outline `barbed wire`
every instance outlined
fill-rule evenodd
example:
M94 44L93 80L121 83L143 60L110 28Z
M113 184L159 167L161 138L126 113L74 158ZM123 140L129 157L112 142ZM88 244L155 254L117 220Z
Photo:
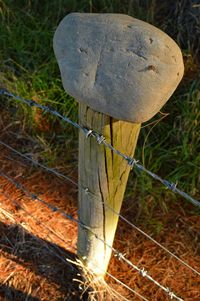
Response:
M55 169L51 168L48 167L28 156L19 152L15 149L9 145L0 140L0 144L7 148L18 155L27 160L33 163L34 165L38 166L51 173L68 181L74 185L78 188L78 183L73 180L69 177L61 173Z
M32 199L36 201L38 201L47 207L52 211L54 212L58 212L64 216L66 218L74 222L89 232L110 249L111 249L114 254L118 259L123 261L129 266L138 272L142 277L146 278L160 288L172 299L176 299L179 301L185 301L181 298L180 298L173 292L167 287L166 287L161 284L148 274L147 270L143 269L145 268L140 268L134 264L128 259L120 252L111 246L94 232L91 228L72 216L72 215L68 214L64 211L48 203L40 198L36 195L32 193L20 183L15 181L1 170L0 171L0 176L1 176L11 183L18 189L22 191L26 194Z
M161 248L170 255L176 259L181 263L199 276L200 276L200 272L199 272L175 254L173 253L164 246L158 242L149 235L127 219L103 201L104 206L114 213L114 214L118 216L125 222L133 228L142 234ZM95 194L91 192L90 192L88 188L84 188L70 178L66 176L54 169L47 167L46 166L31 158L19 152L15 149L0 140L0 144L6 147L13 152L25 159L31 162L35 165L37 166L37 165L41 167L48 172L50 172L55 175L63 178L64 180L69 181L77 187L77 188L84 189L85 193L89 193L93 196L94 200L100 202L98 198L96 196L94 199Z
M108 272L106 272L107 275L114 280L119 284L126 288L127 289L131 290L130 289L130 287L120 280L115 277L113 277L113 275ZM143 300L146 301L148 301L148 299L147 299L143 296L134 290L132 291L132 288L131 291L132 292L135 294Z
M44 229L45 229L50 233L51 233L55 236L63 243L66 245L67 243L65 239L63 238L57 233L52 229L45 224L42 223L37 217L32 214L27 210L16 200L11 197L10 194L4 191L1 191L4 187L2 184L0 184L0 194L5 198L8 200L14 205L21 210L25 212L25 214L32 218L38 225L42 225ZM73 249L73 246L72 247Z
M33 100L29 100L16 95L4 89L0 89L0 95L4 95L20 101L26 104L31 107L36 107L46 112L48 112L58 117L64 121L72 125L78 129L83 131L86 137L87 138L91 137L95 138L98 144L102 144L107 148L108 148L118 155L122 157L125 161L126 160L131 169L135 167L139 170L144 172L148 174L148 175L162 183L163 185L173 192L178 194L189 201L190 202L194 205L200 207L200 202L195 199L188 194L181 190L177 188L177 184L176 184L165 179L162 179L161 177L145 168L143 165L139 164L139 161L124 154L118 150L114 148L111 144L107 142L105 137L102 135L91 129L88 129L73 121L67 117L60 114L60 113L53 109L48 106L42 105L38 103Z
M47 246L44 240L43 239L43 243L46 249L55 256L59 259L64 263L67 264L65 259L63 258L55 252L54 251L54 250ZM8 210L4 208L3 209L2 202L0 202L1 206L0 207L0 212L2 212L6 217L10 218L11 215L12 217L12 221L14 220L13 215L12 213L8 212ZM39 221L24 209L20 206L19 206L21 210L23 210L29 216L37 221ZM21 226L23 229L24 227L23 223L17 220L15 220L16 224ZM11 201L11 199L7 197L6 196L4 193L0 192L0 194L6 198L7 199ZM70 264L70 269L71 267L74 271L76 269L71 265ZM56 249L58 249L58 247L56 245L52 246ZM53 232L51 231L53 230L49 229L50 232ZM38 240L40 240L37 237L35 238ZM60 252L61 252L60 248L59 251ZM41 224L40 220L39 223ZM66 257L66 254L62 254L65 255ZM48 228L46 227L45 227L46 229ZM9 214L6 214L7 213ZM44 225L43 226L44 228ZM55 233L54 234L55 236ZM69 264L68 265L69 267Z
M12 199L8 193L0 191L0 194L4 196L7 199L14 204L15 204L29 216L42 226L44 228L55 235L60 240L67 245L76 252L77 250L75 247L70 245L64 240L54 231L43 223L30 213L22 206L17 201ZM67 265L75 271L77 272L77 269L74 267L75 263L73 260L69 260L64 253L63 251L63 254L64 258L63 258L55 252L51 248L47 247L45 242L43 241L45 248L51 253ZM110 273L106 271L106 275L107 275L112 279L134 294L140 298L145 301L150 301L147 299L139 293L114 276ZM121 298L126 301L131 301L119 293L115 291L115 295L116 293ZM24 229L23 224L16 220L16 224L19 224ZM5 210L3 211L8 211L1 206L0 211ZM13 215L9 211L9 215L13 217ZM57 245L54 245L55 248L58 248ZM4 186L0 185L0 188ZM58 252L61 252L60 248ZM110 288L113 290L112 286ZM0 202L1 205L3 203L1 202ZM70 257L68 254L67 256Z

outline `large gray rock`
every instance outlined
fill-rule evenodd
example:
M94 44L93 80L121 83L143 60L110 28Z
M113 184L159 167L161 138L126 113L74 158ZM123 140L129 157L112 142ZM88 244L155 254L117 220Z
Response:
M111 116L117 119L140 123L146 121L156 114L166 102L175 90L183 75L184 69L182 55L178 46L170 37L160 30L149 24L126 15L116 14L95 14L73 13L66 16L59 25L55 33L53 42L55 54L60 68L63 85L66 91L79 101L87 104L95 110Z

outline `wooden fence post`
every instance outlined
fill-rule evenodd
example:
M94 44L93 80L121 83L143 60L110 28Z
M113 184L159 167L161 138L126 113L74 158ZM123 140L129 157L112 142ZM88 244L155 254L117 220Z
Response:
M148 120L156 114L171 96L182 78L184 69L182 55L180 49L172 39L160 30L149 24L126 15L118 14L91 14L71 13L62 20L57 29L54 36L54 50L60 68L62 80L65 90L80 102L79 119L81 125L103 134L108 142L123 153L131 157L133 156L140 128L141 123ZM119 213L121 206L130 168L125 160L91 138L86 138L84 134L80 132L79 141L79 218L81 223L92 230L100 239L89 231L80 226L78 230L78 254L92 271L101 277L106 273L111 251L108 245L112 246L118 220L118 215L111 211L108 207Z
M101 240L91 233L80 226L78 232L78 255L83 258L86 265L99 276L103 276L106 273L112 250L106 244L112 246L118 222L118 215L111 210L113 210L119 213L122 203L130 170L128 163L121 157L114 153L103 145L99 145L94 138L86 138L81 130L79 136L79 217L80 221L92 230ZM88 128L103 134L108 142L123 153L132 157L133 156L140 129L140 124L116 120L104 114L100 113L94 111L86 105L80 103L79 108L79 120L80 124ZM105 244L101 241L105 241Z

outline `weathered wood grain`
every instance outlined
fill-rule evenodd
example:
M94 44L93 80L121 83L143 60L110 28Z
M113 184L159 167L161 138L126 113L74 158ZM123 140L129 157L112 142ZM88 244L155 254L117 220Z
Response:
M102 145L99 145L94 138L86 138L82 131L79 135L79 188L79 218L81 222L90 227L100 238L104 239L106 243L112 246L118 221L118 216L109 210L107 206L112 207L115 211L120 212L121 207L130 169L126 161ZM88 128L103 134L108 142L112 144L115 148L128 155L133 156L137 141L140 128L140 124L135 124L123 121L119 121L101 113L94 111L82 103L79 106L79 120L80 124ZM104 244L88 231L79 226L78 233L78 254L89 268L98 275L103 276L107 269L111 254L111 249Z

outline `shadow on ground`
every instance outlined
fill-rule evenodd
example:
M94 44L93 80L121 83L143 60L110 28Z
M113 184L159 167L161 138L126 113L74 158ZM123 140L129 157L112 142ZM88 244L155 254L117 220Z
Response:
M34 297L29 294L25 293L10 286L5 284L1 284L0 287L0 297L4 298L5 301L14 301L12 300L19 301L23 300L34 301L40 301L41 299Z
M75 261L76 259L75 255L56 245L31 234L24 230L21 226L15 225L7 225L1 222L0 223L0 251L1 257L5 260L1 262L6 266L1 266L2 274L8 274L6 275L1 275L1 279L7 279L2 283L0 283L0 300L19 301L27 300L34 301L46 300L43 295L45 293L49 296L49 300L87 300L87 296L81 296L81 292L79 288L79 283L73 281L74 278L81 280L80 275L77 276L80 272L77 267L68 262L66 258ZM54 299L53 293L55 289L55 286L60 293L60 299ZM29 282L29 287L25 287L24 277L27 277L27 285Z

